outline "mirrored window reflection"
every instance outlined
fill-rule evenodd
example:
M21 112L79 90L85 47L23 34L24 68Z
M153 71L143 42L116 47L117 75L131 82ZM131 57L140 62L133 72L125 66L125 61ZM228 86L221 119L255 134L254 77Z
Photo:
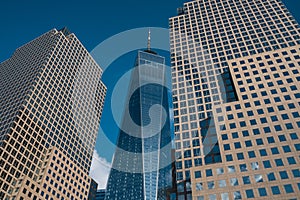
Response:
M228 173L235 173L236 171L234 166L228 166Z
M215 188L215 184L214 181L211 181L207 183L208 187L208 189L214 189Z
M219 186L220 188L225 187L226 187L226 181L224 180L219 180Z
M238 179L236 178L231 178L230 180L231 186L237 186L238 184Z
M198 191L202 191L203 189L203 183L196 183L196 190Z
M234 194L234 200L238 200L242 199L242 197L240 191L235 191Z
M221 200L229 200L229 194L227 193L222 193L221 196Z
M251 169L254 170L258 170L259 169L259 165L258 162L252 162L251 165Z
M209 195L209 200L217 200L216 195L217 194L213 194Z
M216 171L217 171L217 175L221 175L224 174L224 169L222 168L217 168Z
M256 183L261 182L263 182L263 176L260 174L256 174L258 175L254 175L254 176Z

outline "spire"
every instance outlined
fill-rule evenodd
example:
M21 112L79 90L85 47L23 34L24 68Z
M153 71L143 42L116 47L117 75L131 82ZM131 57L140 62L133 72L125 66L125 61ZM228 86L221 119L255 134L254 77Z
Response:
M149 27L148 38L148 45L147 50L150 51L151 51L151 31Z
M148 53L155 54L156 56L157 53L151 50L151 31L149 27L148 38L148 40L147 49L143 51Z

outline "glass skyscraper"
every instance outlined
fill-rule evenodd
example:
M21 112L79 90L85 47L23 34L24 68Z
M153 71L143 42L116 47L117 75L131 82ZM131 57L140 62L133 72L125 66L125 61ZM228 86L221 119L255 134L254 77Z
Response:
M171 186L171 141L168 91L165 86L166 80L165 59L149 49L145 51L139 51L137 57L135 67L131 75L131 80L122 125L117 143L117 148L113 158L113 162L107 186L105 200L119 200L128 199L132 200L139 199L149 200L156 199L166 199L166 190Z
M0 199L87 199L90 187L91 179L88 175L91 163L103 105L106 89L101 80L102 71L74 34L65 29L59 30L54 29L18 48L10 58L0 64Z
M300 199L300 161L299 157L300 145L299 135L300 125L300 82L299 70L300 62L300 27L280 0L270 0L266 1L254 0L196 0L185 3L183 8L179 9L178 15L169 19L170 33L175 133L177 189L178 193L184 188L186 192L179 195L177 199L193 199L197 200L208 199L268 199L272 198L285 199Z

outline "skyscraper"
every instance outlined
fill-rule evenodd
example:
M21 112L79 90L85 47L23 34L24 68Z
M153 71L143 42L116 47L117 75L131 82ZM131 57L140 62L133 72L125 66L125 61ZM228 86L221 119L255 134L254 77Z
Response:
M187 199L245 199L250 198L268 199L272 196L282 199L298 199L300 192L299 168L300 164L299 155L300 148L299 131L300 126L299 113L299 81L300 49L299 25L291 15L280 0L261 1L257 0L195 0L184 4L178 15L169 19L170 31L172 72L177 176L178 188L189 187L190 193L186 193L179 197Z
M104 200L105 198L105 190L101 189L103 190L99 190L97 191L95 200Z
M17 49L11 57L0 64L0 172L0 199L8 199L12 198L23 199L87 199L91 180L88 175L99 125L106 89L101 80L102 71L73 33L72 34L65 28L58 31L54 29L48 32Z
M155 199L166 199L166 190L171 186L171 140L168 92L166 86L166 76L165 59L149 49L147 50L138 52L135 67L132 72L128 95L122 124L117 144L117 148L113 158L113 162L107 186L105 200L142 199L146 200Z

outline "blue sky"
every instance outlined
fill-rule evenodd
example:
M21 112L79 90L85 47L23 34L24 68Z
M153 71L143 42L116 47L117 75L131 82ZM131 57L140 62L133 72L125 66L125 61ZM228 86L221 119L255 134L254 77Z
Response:
M0 3L0 23L1 27L0 48L0 63L9 57L15 49L47 31L53 28L60 28L67 26L81 41L89 51L93 50L98 44L110 37L123 31L135 28L144 27L161 27L168 28L168 18L176 15L176 9L184 4L185 0L161 0L143 1L139 0L123 1L119 0L113 1L87 0L83 1L70 0L64 1L55 0L49 1L29 0L25 1L17 0L11 0ZM115 80L111 80L110 73L115 73L115 67L118 67L119 74L115 75L115 77L121 76L125 72L132 66L134 62L135 52L132 52L113 63L108 72L104 74L103 79L109 89L113 85ZM299 22L300 20L300 1L290 0L283 0L286 5ZM114 124L111 124L111 116L109 116L109 112L105 110L102 121L106 128L111 128L111 133L109 137L114 140L117 134ZM108 152L104 155L108 160L112 152ZM101 148L99 139L96 147ZM163 55L168 55L165 51Z
M168 28L168 18L174 16L178 7L182 6L185 0L159 0L143 1L139 0L123 1L119 0L111 1L91 0L79 1L75 0L69 1L53 0L49 1L31 0L11 0L9 1L1 1L0 6L0 22L1 28L0 33L0 62L10 57L15 49L53 28L59 29L66 26L78 37L86 48L91 51L100 43L112 36L126 30L142 27L159 27ZM130 68L134 63L136 52L132 52L123 56L111 65L109 69L103 76L103 80L110 90L118 78ZM102 119L102 125L105 129L109 139L114 142L118 134L118 130L112 119L110 111L110 107L106 105ZM96 148L101 156L110 161L112 155L115 150L102 143L102 137L98 137ZM300 1L294 0L283 0L288 8L296 18L300 23ZM160 52L163 56L168 56L168 52ZM108 96L107 102L111 101ZM146 35L145 37L145 46L146 44Z
M82 1L60 1L56 0L48 1L40 1L34 0L20 1L12 0L7 2L2 1L0 4L0 22L1 26L0 49L0 62L10 57L15 49L53 28L59 29L65 26L67 26L71 32L75 33L86 48L91 51L100 43L112 36L126 30L142 27L161 27L168 28L168 18L172 16L176 15L176 9L183 5L184 0L179 0L175 1L167 0L162 1L158 0L146 1L139 1L135 0L129 1L119 1L121 0L111 1L90 0ZM106 103L102 119L102 123L106 133L111 141L115 142L119 131L112 118L110 108L110 97L111 89L120 76L132 67L134 63L136 52L132 52L123 56L111 65L107 71L103 76L103 80L107 86L109 94ZM104 138L98 138L96 148L102 157L110 160L114 150L100 141ZM159 52L167 56L169 52ZM146 44L147 35L145 35L145 48ZM111 78L112 73L114 78Z

